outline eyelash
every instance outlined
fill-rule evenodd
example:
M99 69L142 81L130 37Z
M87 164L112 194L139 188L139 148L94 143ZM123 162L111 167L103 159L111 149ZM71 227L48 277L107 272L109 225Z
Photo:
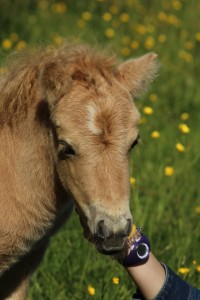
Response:
M129 152L137 145L140 139L140 135L138 134L137 138L135 139L131 146L129 150Z
M64 160L67 159L72 156L76 155L76 153L72 146L66 142L62 140L60 140L59 143L59 145L63 146L62 147L60 151L59 150L59 155L60 159Z

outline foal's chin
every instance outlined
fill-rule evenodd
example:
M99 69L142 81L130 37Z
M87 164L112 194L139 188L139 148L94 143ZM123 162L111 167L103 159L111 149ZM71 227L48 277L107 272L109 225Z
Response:
M95 245L97 250L100 252L98 253L100 253L107 256L115 256L122 255L123 253L124 245L121 249L121 246L119 249L119 247L117 248L109 249L109 251L104 248L103 246Z
M116 249L118 250L114 249L109 251L105 251L101 246L97 245L95 245L97 250L102 254L108 256L113 257L111 258L117 261L121 264L123 263L124 258L127 254L127 244L126 241L121 249Z
M110 256L120 262L124 260L122 259L126 256L127 252L127 239L125 239L120 243L121 245L110 247L108 250L104 244L99 242L96 237L96 236L91 234L88 230L84 228L83 234L86 239L95 246L98 252L106 256Z

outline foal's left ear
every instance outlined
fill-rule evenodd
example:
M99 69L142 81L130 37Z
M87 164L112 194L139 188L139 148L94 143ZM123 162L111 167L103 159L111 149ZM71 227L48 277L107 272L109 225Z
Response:
M51 108L53 108L56 103L69 89L71 85L70 82L71 84L70 78L63 66L59 63L55 62L50 62L44 66L44 68L41 73L40 77L42 90L46 99L48 102Z
M136 97L146 90L150 83L154 78L159 68L159 64L157 61L157 54L153 53L150 53L136 59L131 59L120 64L117 69L116 76L119 81L127 88L132 95Z

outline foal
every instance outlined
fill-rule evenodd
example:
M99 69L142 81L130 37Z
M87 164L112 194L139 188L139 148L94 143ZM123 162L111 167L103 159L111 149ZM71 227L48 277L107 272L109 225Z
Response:
M48 49L40 51L31 51L23 57L19 57L11 63L7 73L0 81L0 137L1 141L0 156L0 299L25 299L30 276L41 260L51 235L58 229L67 218L74 204L84 230L85 237L96 245L97 249L103 254L114 254L122 251L126 239L130 232L132 220L129 204L129 153L137 143L139 136L137 125L139 120L139 115L132 98L140 95L147 87L157 70L156 55L152 53L121 63L112 57L97 53L88 46L64 46L57 49Z

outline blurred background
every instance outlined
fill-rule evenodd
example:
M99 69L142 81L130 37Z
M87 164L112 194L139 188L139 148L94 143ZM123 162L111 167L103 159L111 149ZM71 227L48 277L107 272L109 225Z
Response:
M142 227L151 240L153 252L176 272L195 286L200 288L200 183L199 179L200 173L200 83L200 0L79 0L54 1L42 0L0 0L0 72L2 76L6 73L6 67L4 63L11 52L22 51L28 47L49 45L57 47L65 41L87 42L100 48L110 48L123 60L152 51L158 53L161 66L159 75L146 95L135 101L141 113L140 129L142 141L132 153L130 181L131 195L131 206L135 222ZM74 212L70 219L61 231L52 240L50 246L40 267L34 275L29 293L29 299L45 299L54 300L75 299L80 300L93 299L130 299L134 291L134 286L121 266L107 257L101 255L82 237L82 228Z

